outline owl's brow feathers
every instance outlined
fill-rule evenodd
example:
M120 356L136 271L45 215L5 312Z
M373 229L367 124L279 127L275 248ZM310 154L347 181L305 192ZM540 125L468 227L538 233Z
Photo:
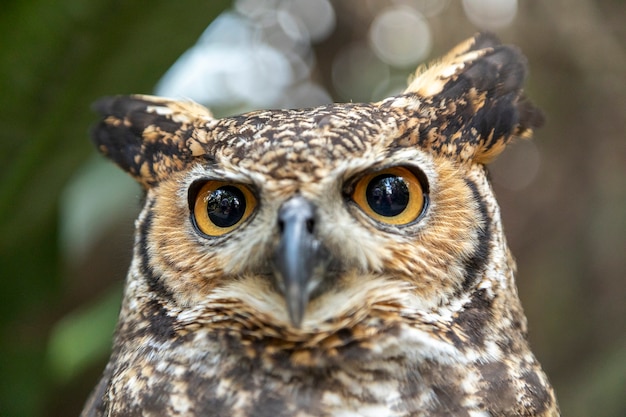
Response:
M120 96L103 98L94 104L94 109L106 117L93 129L93 139L99 150L136 178L145 187L151 187L175 171L183 169L198 156L206 157L235 144L233 136L239 140L260 136L271 143L259 145L251 139L240 151L251 153L254 146L264 146L260 151L280 145L286 136L278 134L281 130L309 131L312 126L326 130L333 146L363 146L377 129L391 125L398 130L395 142L397 146L418 146L463 161L486 163L496 157L513 137L530 137L533 129L543 125L543 115L524 96L521 89L526 73L526 60L516 47L496 44L491 35L481 34L452 51L437 64L417 70L414 80L403 94L372 104L333 104L309 110L261 111L232 118L214 119L209 111L192 102L183 102L147 96ZM440 71L445 66L447 72Z

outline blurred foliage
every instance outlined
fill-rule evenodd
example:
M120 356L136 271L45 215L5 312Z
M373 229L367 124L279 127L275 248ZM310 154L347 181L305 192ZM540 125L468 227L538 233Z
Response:
M113 331L112 323L116 321L121 302L119 291L113 291L101 301L95 301L88 307L69 314L57 322L52 330L48 348L48 361L53 378L60 383L66 383L90 365L108 355Z
M89 391L95 385L106 359L132 245L132 223L138 209L140 190L115 168L95 160L87 132L94 119L89 106L98 96L122 93L151 93L166 70L193 44L217 15L232 5L227 1L146 2L7 0L0 15L0 305L0 416L77 416ZM491 167L511 248L518 259L520 293L529 318L532 345L556 387L564 416L626 416L626 290L626 147L623 140L626 129L626 4L619 0L530 0L519 3L514 21L496 31L505 42L519 45L528 57L531 70L527 93L547 114L548 122L531 144L515 144ZM338 101L367 97L337 84L336 63L351 45L366 45L371 21L389 5L432 7L433 1L334 0L336 27L329 37L314 45L315 67L311 76ZM480 21L466 11L470 1L452 2L426 18L432 39L431 57L436 56L482 27ZM379 63L363 68L362 80L370 84L381 71L392 81L405 78L412 68L383 67Z

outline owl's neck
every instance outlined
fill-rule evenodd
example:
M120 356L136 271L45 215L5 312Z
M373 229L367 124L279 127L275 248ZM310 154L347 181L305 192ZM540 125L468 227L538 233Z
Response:
M141 309L142 319L134 322L131 309L138 306L125 303L122 317L127 317L120 325L113 364L141 364L141 368L112 370L118 392L125 392L131 403L141 407L155 403L144 392L161 393L158 401L168 401L163 407L172 407L179 389L193 389L197 407L205 407L208 414L231 413L229 398L237 398L241 409L248 410L248 416L272 403L289 415L296 415L298 410L306 410L305 415L334 415L351 412L362 415L365 409L384 414L395 408L398 415L454 415L465 410L483 410L484 404L498 400L501 411L517 408L517 398L505 394L519 391L543 394L547 403L551 399L546 379L524 341L522 325L507 319L512 325L495 333L482 331L498 320L487 312L500 300L487 298L487 291L477 290L475 296L465 305L464 312L451 321L440 320L420 325L409 325L399 317L395 322L366 321L356 326L298 343L280 338L280 330L245 328L233 321L227 326L212 326L208 323L181 322L156 301L146 299Z

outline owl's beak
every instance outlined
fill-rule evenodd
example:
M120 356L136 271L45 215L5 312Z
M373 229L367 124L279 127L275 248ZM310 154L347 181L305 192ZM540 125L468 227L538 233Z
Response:
M311 294L316 288L323 278L326 265L325 259L325 249L315 235L316 211L315 205L300 195L298 195L286 201L279 210L278 217L280 240L274 255L277 282L284 295L290 320L293 326L300 327Z

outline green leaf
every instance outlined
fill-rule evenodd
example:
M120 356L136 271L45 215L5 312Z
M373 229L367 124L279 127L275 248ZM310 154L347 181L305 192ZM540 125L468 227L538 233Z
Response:
M58 322L52 331L48 346L48 362L53 378L61 382L67 381L91 365L101 360L107 356L110 349L112 336L119 311L121 297L120 290L116 289L108 294L99 302L85 309L71 313Z

